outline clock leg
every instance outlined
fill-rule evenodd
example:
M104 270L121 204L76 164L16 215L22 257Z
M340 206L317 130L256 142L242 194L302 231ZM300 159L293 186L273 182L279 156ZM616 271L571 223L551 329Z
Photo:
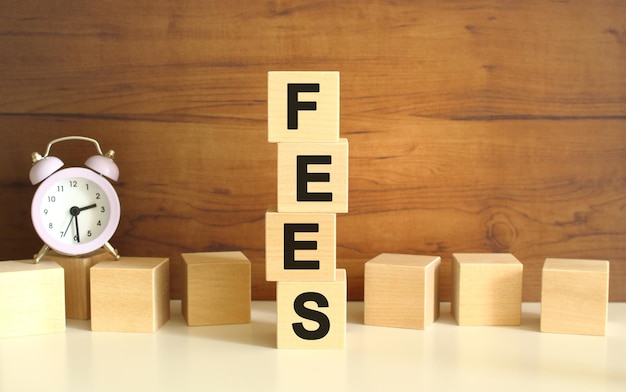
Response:
M103 248L109 252L113 256L115 260L119 260L120 258L120 256L117 250L108 242L106 242L103 246Z
M40 260L48 251L50 249L48 245L46 244L44 244L38 253L33 256L34 260L34 264L37 264Z

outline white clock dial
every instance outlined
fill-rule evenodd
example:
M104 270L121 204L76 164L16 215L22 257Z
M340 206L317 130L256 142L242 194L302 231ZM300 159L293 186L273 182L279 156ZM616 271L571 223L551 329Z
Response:
M34 227L40 237L49 247L63 254L74 255L86 254L104 245L112 236L119 222L120 213L119 200L111 184L101 176L90 170L82 168L68 168L53 174L42 183L34 196L31 210L31 214Z
M51 184L43 195L43 201L39 207L40 218L50 237L56 237L59 242L69 244L82 244L87 243L99 237L109 222L110 215L110 204L107 196L99 185L88 179L77 177L68 177Z

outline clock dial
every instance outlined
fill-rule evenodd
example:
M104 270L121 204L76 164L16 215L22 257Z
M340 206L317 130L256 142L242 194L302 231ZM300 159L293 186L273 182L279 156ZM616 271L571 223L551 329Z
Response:
M49 247L60 253L70 255L79 255L91 252L104 245L113 235L118 225L120 217L120 206L118 197L113 187L105 178L89 169L81 168L67 168L54 173L43 182L34 195L31 210L32 221L36 232Z
M79 177L71 177L61 179L49 185L42 198L42 202L39 207L39 217L50 237L55 237L60 243L69 244L82 244L87 243L99 237L107 226L109 222L111 205L106 194L100 186L91 180Z

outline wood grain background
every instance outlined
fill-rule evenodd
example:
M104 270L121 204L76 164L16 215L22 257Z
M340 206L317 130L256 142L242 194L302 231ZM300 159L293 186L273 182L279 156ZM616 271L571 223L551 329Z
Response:
M124 216L112 242L124 255L171 257L173 296L180 296L180 252L241 250L253 261L253 297L259 299L274 298L274 285L264 281L264 212L276 199L276 146L267 142L267 72L274 70L336 70L341 72L341 135L350 141L350 213L338 217L338 265L348 269L349 299L362 299L363 263L382 252L442 255L442 297L449 300L451 252L513 252L524 264L524 300L538 301L541 265L546 257L598 258L611 260L610 300L626 301L626 17L626 1L373 1L369 2L145 0L125 1L0 1L0 260L30 257L41 245L29 221L30 202L35 189L28 181L31 151L42 152L51 139L73 133L97 138L105 149L116 149L121 175L118 187ZM88 144L67 143L52 150L70 165L80 165L93 152Z

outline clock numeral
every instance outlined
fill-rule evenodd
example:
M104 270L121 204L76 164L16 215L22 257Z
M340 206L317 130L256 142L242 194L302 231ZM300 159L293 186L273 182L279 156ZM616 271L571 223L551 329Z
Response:
M91 230L88 230L87 232L87 236L90 237L92 236L92 234Z
M51 223L49 223L48 227L49 229L53 229L53 224Z
M69 182L69 186L74 188L77 187L77 181L75 180L70 180Z
M97 224L95 225L99 226L103 225L101 224L101 220L98 220Z
M78 237L78 235L75 235L73 238L74 242L79 242Z
M89 184L87 183L84 185L86 186L86 190L89 190Z
M101 207L101 212L104 213L106 211L104 206Z
M46 215L48 214L48 209L44 209L43 211L45 216Z
M48 196L48 202L54 202L56 201L56 197L54 196Z
M96 193L96 198L98 201L101 197L101 194L100 193Z
M60 186L57 186L57 192L62 192L64 191L64 187L62 185L58 185Z

